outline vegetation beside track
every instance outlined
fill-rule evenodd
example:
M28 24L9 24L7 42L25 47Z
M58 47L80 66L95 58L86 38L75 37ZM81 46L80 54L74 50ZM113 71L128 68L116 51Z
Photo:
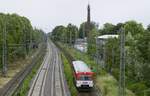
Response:
M76 87L74 86L73 79L73 75L71 66L68 61L66 57L62 54L62 56L61 54L64 66L64 71L67 82L68 85L71 93L71 96L77 96L77 92L78 94Z
M87 63L91 68L92 65L93 69L97 70L96 69L98 70L98 74L97 72L95 83L98 88L99 89L100 89L102 95L105 96L117 96L118 92L118 83L116 79L112 76L110 75L105 71L100 68L100 66L97 66L97 65L93 59L88 55L84 53L82 53L79 51L78 51L75 49L61 43L56 43L58 44L72 56L76 59L81 60L82 60ZM134 93L133 94L130 90L126 90L126 96L135 96ZM69 73L68 71L67 75Z
M19 83L20 83L26 74L26 73L30 73L28 71L24 71L26 67L28 67L27 70L33 66L30 66L30 65L32 61L33 54L36 53L37 49L44 40L45 42L45 33L40 29L34 28L31 24L29 19L23 16L21 16L17 14L10 14L0 13L0 95L7 94L12 94L13 92L19 84L16 83Z
M125 46L124 44L125 50L125 71L124 69L125 75L125 80L126 88L127 88L133 92L138 96L150 96L150 74L149 76L150 70L150 49L150 24L146 27L144 27L142 23L132 20L129 21L124 22L120 22L117 24L113 24L109 22L107 22L101 27L98 26L99 24L95 22L90 22L86 21L82 23L81 23L79 29L76 25L69 23L67 26L61 25L56 26L49 34L50 38L51 38L55 41L58 41L64 44L67 44L71 46L78 44L83 44L83 47L87 42L87 54L93 58L98 59L104 61L104 67L102 63L102 65L104 70L110 74L112 74L119 82L120 71L121 67L120 66L120 59L121 53L120 48L121 40L120 35L124 29L125 35ZM102 36L106 35L117 35L120 37L118 38L109 38L102 40L100 40L100 38L96 40L96 37Z
M0 13L0 54L4 53L3 52L4 41L6 40L6 48L7 54L6 54L8 66L7 64L8 70L8 71L12 68L9 66L14 66L11 64L13 64L20 59L25 59L30 52L33 48L32 49L33 44L37 44L36 45L42 42L44 38L45 33L41 30L39 29L33 28L29 19L25 17L21 16L17 14L8 14ZM3 68L2 60L3 56L4 55L0 55L0 71L2 75L2 72L4 76ZM4 32L8 35L6 35L6 39L3 37L5 37L3 32ZM7 71L5 74L6 75L7 75Z

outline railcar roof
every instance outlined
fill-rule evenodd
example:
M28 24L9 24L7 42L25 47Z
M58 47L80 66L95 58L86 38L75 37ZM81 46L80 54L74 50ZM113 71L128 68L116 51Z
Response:
M73 61L73 65L76 73L81 72L91 72L91 70L87 65L87 64L82 61L78 61L80 60L76 61Z

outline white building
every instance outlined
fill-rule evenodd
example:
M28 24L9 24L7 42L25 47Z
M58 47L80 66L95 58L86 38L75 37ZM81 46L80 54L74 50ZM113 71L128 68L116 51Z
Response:
M99 36L95 39L97 39L97 43L102 43L102 44L106 42L108 39L113 38L118 38L120 36L118 35L102 35L100 36Z
M83 39L78 39L75 41L74 48L75 48L80 51L83 52L87 52L87 39L85 38Z

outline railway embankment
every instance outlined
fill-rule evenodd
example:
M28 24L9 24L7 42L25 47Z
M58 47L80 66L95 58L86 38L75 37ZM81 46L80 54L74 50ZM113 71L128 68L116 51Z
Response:
M60 48L61 46L61 50L62 49L66 52L68 52L71 56L71 58L73 58L81 60L87 63L88 65L89 63L89 66L93 68L94 72L95 70L97 74L96 75L95 81L95 85L98 89L101 95L99 96L117 96L118 94L118 82L113 76L109 74L105 71L98 65L96 63L91 57L84 53L82 53L79 51L73 48L66 45L62 44L58 42L57 41L57 46L58 44ZM129 90L127 88L126 90L126 96L135 96L135 94Z

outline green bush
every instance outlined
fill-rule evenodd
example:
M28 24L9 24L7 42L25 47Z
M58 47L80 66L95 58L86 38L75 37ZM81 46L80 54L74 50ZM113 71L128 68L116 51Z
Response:
M138 95L136 96L143 96L144 92L141 90L146 90L147 89L146 85L142 82L137 82L139 83L135 83L131 85L129 89L134 90L132 91Z
M73 74L71 66L65 56L62 54L62 58L64 66L64 71L67 82L71 93L71 96L77 96L77 90L75 86L74 87L73 78Z
M118 68L114 68L112 72L113 75L118 81L119 77L119 69Z

